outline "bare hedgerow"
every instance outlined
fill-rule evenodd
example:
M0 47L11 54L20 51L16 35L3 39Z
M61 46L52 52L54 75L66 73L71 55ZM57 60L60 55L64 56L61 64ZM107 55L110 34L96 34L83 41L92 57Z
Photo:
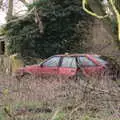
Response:
M20 117L21 116L25 117L25 115L30 114L30 110L32 111L36 111L36 109L39 111L44 108L46 110L42 110L44 111L48 110L48 107L52 112L52 114L47 118L51 119L55 119L55 118L62 110L65 114L63 118L66 120L71 120L84 119L86 116L92 118L90 117L100 120L104 119L105 120L112 120L112 118L117 119L115 120L120 119L120 89L116 82L109 79L109 77L104 77L101 79L92 78L80 79L76 81L72 80L70 80L67 78L58 78L50 77L46 79L47 78L37 78L33 76L32 76L28 78L24 78L19 81L10 77L5 77L1 76L2 79L0 80L1 84L0 83L1 96L0 103L3 105L7 105L11 108L10 112L16 119L18 118L21 120ZM8 91L7 96L3 95L3 91L4 91L6 90ZM22 106L17 107L16 108L16 104L20 104ZM31 107L28 103L33 104L31 105L35 108L31 108ZM35 116L35 114L33 114L33 119ZM39 119L41 118L39 115Z

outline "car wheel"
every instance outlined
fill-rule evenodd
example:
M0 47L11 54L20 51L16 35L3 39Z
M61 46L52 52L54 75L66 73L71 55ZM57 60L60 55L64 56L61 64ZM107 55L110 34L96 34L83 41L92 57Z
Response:
M27 80L32 78L32 75L29 73L24 73L22 77L22 79L23 79Z
M25 80L31 79L31 74L29 73L25 73L22 75L17 75L16 78L19 82L20 81L24 79Z

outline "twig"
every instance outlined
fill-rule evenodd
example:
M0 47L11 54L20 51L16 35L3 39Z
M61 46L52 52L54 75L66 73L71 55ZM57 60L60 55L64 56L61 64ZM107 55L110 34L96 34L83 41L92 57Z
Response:
M51 120L55 120L55 119L57 115L60 111L60 108L58 108L55 112L51 119Z
M78 106L74 108L71 112L69 116L69 120L71 120L73 113L75 113L78 109L83 108L81 107L86 105L86 101L85 103L81 105L82 104L76 105Z
M89 85L84 84L80 86L96 91L99 91L105 93L106 94L110 94L109 90L104 90L94 87L93 87ZM117 92L116 94L114 93L110 95L113 95L118 96Z
M4 110L7 115L14 120L16 120L15 116L11 114L9 110L5 107Z

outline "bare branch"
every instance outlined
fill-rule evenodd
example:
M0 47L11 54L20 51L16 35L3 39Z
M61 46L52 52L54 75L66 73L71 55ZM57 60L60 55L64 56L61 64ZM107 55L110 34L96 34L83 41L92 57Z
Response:
M23 20L34 11L35 8L32 9L25 15L13 20L11 20L7 23L11 23L21 20Z
M118 24L118 39L120 42L120 14L115 5L113 1L114 0L109 0L110 4L111 4L114 11L115 12Z
M51 119L51 120L55 120L56 118L56 117L60 111L60 108L58 108L55 112Z
M43 25L41 19L41 18L38 13L37 9L35 9L35 19L36 25L37 23L40 30L40 33L43 33ZM41 15L41 11L39 11L40 13Z
M25 0L20 0L24 5L28 5L28 2Z

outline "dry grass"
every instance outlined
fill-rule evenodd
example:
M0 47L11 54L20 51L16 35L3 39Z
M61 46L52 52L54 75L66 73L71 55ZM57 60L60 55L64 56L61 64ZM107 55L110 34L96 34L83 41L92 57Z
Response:
M7 120L11 119L16 120L120 120L120 88L115 81L110 80L108 77L99 80L91 78L92 79L80 80L76 81L72 80L63 80L59 78L59 82L58 80L51 77L48 79L42 79L33 77L29 78L23 79L19 81L9 76L2 76L1 74L0 81L0 107L1 105L0 112L0 120ZM62 82L65 81L67 82Z

